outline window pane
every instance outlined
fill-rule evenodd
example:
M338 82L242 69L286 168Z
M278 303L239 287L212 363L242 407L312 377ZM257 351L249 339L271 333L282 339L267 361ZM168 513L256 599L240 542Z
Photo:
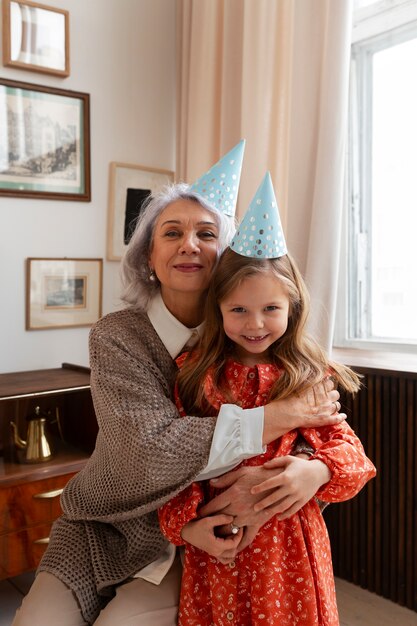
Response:
M356 11L377 3L380 0L354 0L354 10Z
M372 152L372 190L371 315L371 336L401 340L417 340L417 113L417 40L414 39L375 53L373 57Z

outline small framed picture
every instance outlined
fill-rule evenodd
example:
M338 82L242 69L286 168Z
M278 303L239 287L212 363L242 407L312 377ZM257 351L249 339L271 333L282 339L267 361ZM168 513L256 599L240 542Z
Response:
M110 162L109 182L108 221L107 252L107 260L116 261L121 259L133 232L136 222L144 203L150 195L155 193L174 180L174 172L163 169L156 169L138 165L124 163Z
M26 289L26 330L34 330L75 327L90 326L102 316L102 259L66 258L28 258L26 270L27 274Z
M3 0L3 63L7 66L65 77L69 76L70 71L69 48L69 15L68 11L25 0Z
M0 77L0 112L1 116L0 129L0 195L48 199L91 201L90 169L89 94L7 80Z

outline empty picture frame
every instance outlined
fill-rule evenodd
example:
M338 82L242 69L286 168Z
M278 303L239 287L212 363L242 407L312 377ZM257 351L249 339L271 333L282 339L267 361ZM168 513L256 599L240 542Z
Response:
M41 330L74 327L90 326L102 316L102 272L103 260L96 258L28 258L26 268L26 330Z
M121 259L126 249L127 245L144 202L150 194L154 194L164 186L174 181L174 172L169 170L151 168L139 165L115 162L111 162L109 172L108 230L107 237L107 261L117 261Z
M64 77L69 76L70 70L69 45L69 15L68 11L25 0L3 0L3 64L7 66Z

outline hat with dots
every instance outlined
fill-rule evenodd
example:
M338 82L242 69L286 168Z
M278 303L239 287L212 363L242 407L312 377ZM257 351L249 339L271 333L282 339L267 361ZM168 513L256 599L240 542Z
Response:
M262 259L278 258L287 254L287 249L280 219L278 207L270 174L267 172L239 226L230 244L230 248L235 252L243 256Z
M200 195L218 210L231 217L235 216L236 205L243 160L245 144L245 140L242 140L224 156L203 175L190 185L190 189Z

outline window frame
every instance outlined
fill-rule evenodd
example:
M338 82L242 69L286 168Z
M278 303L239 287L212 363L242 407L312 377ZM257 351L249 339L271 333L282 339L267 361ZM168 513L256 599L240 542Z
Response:
M372 192L371 183L372 94L371 90L372 72L371 58L374 53L417 37L417 0L382 0L355 12L353 25L349 101L349 127L346 154L345 198L338 292L334 339L334 347L409 353L417 353L417 340L401 341L397 339L370 337L371 314L367 312L371 307L371 250L367 240L372 237L371 211L363 208L370 205ZM355 262L359 255L365 256L364 263ZM354 107L361 107L362 115L357 115ZM350 156L356 152L356 167ZM366 337L356 336L362 332L364 324ZM354 306L348 306L351 299Z

